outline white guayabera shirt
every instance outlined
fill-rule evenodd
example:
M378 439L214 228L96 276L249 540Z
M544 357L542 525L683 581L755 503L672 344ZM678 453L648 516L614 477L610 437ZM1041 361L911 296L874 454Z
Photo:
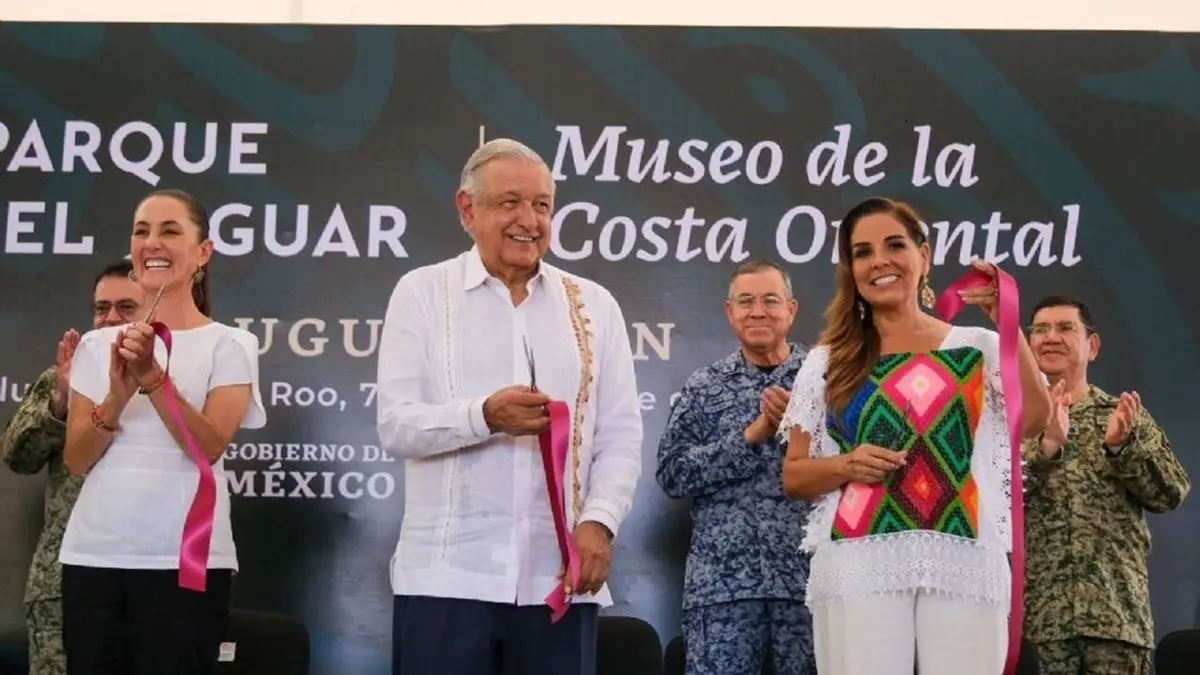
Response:
M455 258L409 272L400 279L390 299L380 341L377 383L377 426L382 449L405 460L405 505L400 537L390 567L394 594L460 598L527 605L540 604L557 583L560 557L537 438L490 434L482 416L483 401L498 389L531 381L524 343L534 353L538 389L570 407L570 449L563 478L568 526L597 521L616 534L630 510L641 469L642 428L632 355L622 311L610 293L597 284L541 262L537 275L528 282L529 296L516 308L505 285L487 273L475 247ZM594 596L575 600L612 604L607 586Z

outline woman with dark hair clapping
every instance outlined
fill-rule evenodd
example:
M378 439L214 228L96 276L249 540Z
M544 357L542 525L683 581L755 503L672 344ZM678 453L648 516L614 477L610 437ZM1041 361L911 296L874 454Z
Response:
M251 333L212 321L208 290L209 264L213 251L205 209L187 193L169 190L152 193L137 206L131 233L132 276L145 288L149 315L134 324L92 330L81 339L72 365L65 459L71 473L87 477L68 524L62 545L64 644L70 675L211 675L217 673L218 653L228 619L232 578L238 564L230 520L230 500L221 457L239 428L262 428L266 419L258 386L258 341ZM181 568L197 564L181 552L185 528L196 516L212 525L207 560L200 560L192 590L181 586ZM170 329L163 339L156 339L155 325ZM211 501L196 498L207 489Z

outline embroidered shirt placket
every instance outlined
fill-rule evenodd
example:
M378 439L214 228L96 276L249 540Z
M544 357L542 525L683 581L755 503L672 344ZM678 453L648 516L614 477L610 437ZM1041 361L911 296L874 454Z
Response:
M456 318L455 308L452 302L450 272L446 270L443 274L443 296L445 315L444 335L445 381L449 401L457 398L461 371L457 364L457 347L461 342L459 334L460 326ZM449 552L449 544L455 518L455 506L458 501L455 497L459 459L457 452L452 454L442 475L444 490L447 496L445 518L441 529L439 551L441 560L446 560Z
M594 336L590 320L585 310L585 304L580 297L580 287L566 277L562 281L568 299L570 316L580 360L581 376L575 404L570 454L571 472L569 480L570 484L570 492L567 497L571 504L571 514L570 523L573 527L579 523L583 507L581 473L581 461L582 429L590 399L590 392L594 378L595 358L592 346Z

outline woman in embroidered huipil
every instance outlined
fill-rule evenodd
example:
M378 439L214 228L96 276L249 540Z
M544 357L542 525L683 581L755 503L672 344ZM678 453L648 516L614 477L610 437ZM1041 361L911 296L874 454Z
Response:
M930 248L917 214L905 204L875 197L851 209L838 230L837 293L826 313L827 327L798 374L780 433L790 441L782 479L788 496L815 502L802 548L813 554L806 598L814 619L814 642L818 672L840 675L912 675L917 664L921 675L1000 675L1005 658L1011 581L1007 555L1011 550L1011 454L1000 378L998 333L985 329L952 326L920 310L935 303L929 282ZM1024 433L1032 437L1041 431L1049 414L1049 396L1023 336L1020 347L1021 382L1025 400ZM996 290L994 285L963 294L964 301L980 307L996 320ZM975 263L994 278L994 267Z

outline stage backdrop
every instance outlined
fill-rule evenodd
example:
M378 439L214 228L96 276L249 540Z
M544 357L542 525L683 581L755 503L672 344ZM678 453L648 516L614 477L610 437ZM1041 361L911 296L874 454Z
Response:
M606 285L623 306L634 351L646 434L642 482L614 553L612 613L646 618L666 641L678 633L681 580L689 532L688 504L664 498L654 479L656 446L674 394L692 371L735 348L721 310L728 275L736 263L758 257L784 262L794 277L800 308L793 339L811 343L831 294L836 226L848 206L869 195L888 195L913 202L932 227L936 288L956 278L973 255L996 261L1019 279L1026 309L1044 293L1075 292L1093 303L1104 345L1093 379L1109 390L1137 389L1193 473L1200 469L1195 420L1200 286L1188 270L1200 241L1198 36L1120 33L590 28L491 29L7 24L0 28L0 279L5 287L0 342L0 416L8 417L26 385L51 362L62 330L87 327L90 281L102 263L127 254L132 209L152 188L182 187L209 205L217 254L211 268L216 316L258 334L269 427L240 435L227 453L241 570L235 603L302 616L313 635L315 673L388 673L391 609L387 569L402 517L402 465L378 450L372 389L380 324L394 282L407 271L457 254L471 245L452 208L460 166L483 138L515 137L541 151L559 186L551 262ZM1197 499L1172 515L1154 518L1153 597L1159 633L1192 625L1200 588ZM40 524L42 480L5 473L0 476L0 603L4 626L20 625L24 569Z

